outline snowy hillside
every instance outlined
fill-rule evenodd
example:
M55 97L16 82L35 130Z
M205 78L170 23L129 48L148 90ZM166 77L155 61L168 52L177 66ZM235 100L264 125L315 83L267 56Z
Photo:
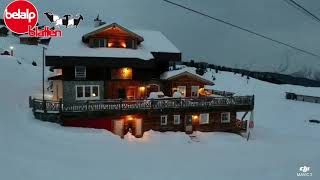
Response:
M255 127L251 141L247 141L243 138L235 134L219 133L195 133L199 138L200 142L193 142L185 133L171 133L147 132L142 139L137 139L129 135L123 140L107 131L89 129L67 128L33 119L32 114L28 106L28 96L41 92L41 69L25 63L19 65L15 58L0 56L0 100L0 145L0 179L25 180L25 179L44 180L69 179L73 180L102 179L124 179L128 180L145 179L173 180L218 179L231 180L238 179L253 180L257 179L266 180L302 179L296 175L302 165L310 166L313 176L306 179L319 179L320 155L319 157L320 143L319 125L305 122L311 118L320 118L319 104L290 101L284 99L284 92L291 91L320 96L319 88L307 88L295 86L279 86L256 80L250 79L248 85L246 78L229 73L219 73L207 72L206 77L216 76L215 88L235 92L239 94L255 94L256 98L255 115Z
M40 13L47 11L51 11L59 15L70 14L74 15L81 12L85 19L79 26L91 26L96 15L99 13L101 18L108 23L117 22L130 28L152 29L161 31L183 52L184 60L194 59L198 61L206 61L214 64L260 71L277 72L310 78L320 80L320 59L307 55L301 53L256 37L202 17L170 5L160 0L97 0L85 1L71 0L39 1L31 0L38 8ZM281 0L243 0L239 1L231 0L204 0L200 1L186 0L174 0L174 2L183 4L213 16L223 19L266 35L276 39L313 52L319 55L320 51L320 38L318 34L320 28L320 24L313 19L305 15ZM319 15L319 11L320 1L314 0L305 1L297 0L301 3L309 10L314 13ZM40 22L49 24L45 16L40 16ZM12 0L4 0L1 4L7 4ZM0 6L0 11L3 12L4 6Z

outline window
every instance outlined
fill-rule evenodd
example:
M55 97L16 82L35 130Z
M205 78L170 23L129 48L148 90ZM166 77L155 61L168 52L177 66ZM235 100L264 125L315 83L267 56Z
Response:
M204 113L206 114L200 114L200 122L199 120L200 124L209 124L209 113Z
M132 79L133 75L133 69L129 67L124 67L122 68L112 69L111 72L111 79L113 80L115 79L128 80Z
M76 89L77 98L82 98L83 96L83 87L81 86L77 86Z
M186 86L178 86L177 89L178 93L179 91L183 97L186 97Z
M191 86L191 97L198 97L199 95L199 86Z
M230 123L230 112L224 112L222 113L221 114L221 123Z
M96 100L100 99L99 86L97 85L77 85L76 88L76 100Z
M174 123L175 125L179 125L180 123L180 115L174 115Z
M161 125L167 125L167 115L163 115L162 117L161 115Z
M94 39L93 42L93 47L106 47L106 39Z
M75 78L86 78L86 67L84 66L75 66Z

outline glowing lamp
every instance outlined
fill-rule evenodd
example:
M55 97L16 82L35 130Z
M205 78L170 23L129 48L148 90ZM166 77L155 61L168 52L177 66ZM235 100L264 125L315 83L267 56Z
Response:
M130 121L134 120L133 119L133 117L131 116L127 116L127 120Z
M10 46L10 49L13 50L15 48L12 46Z
M194 120L198 120L199 117L197 115L193 115L192 118Z
M126 48L127 46L125 42L121 42L120 46L121 44L121 47Z
M140 91L145 91L145 87L142 86L140 87L139 88Z
M96 97L96 94L94 93L92 93L92 97Z
M109 42L108 45L109 48L113 46L113 43Z

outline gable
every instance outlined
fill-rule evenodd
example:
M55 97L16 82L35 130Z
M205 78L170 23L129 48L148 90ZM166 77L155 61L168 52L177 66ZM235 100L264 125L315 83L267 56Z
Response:
M133 39L137 40L138 43L140 43L145 39L139 35L121 26L116 23L111 23L113 24L103 26L98 28L93 31L88 33L83 36L83 41L87 43L90 38L105 38L124 39Z
M213 82L206 79L200 76L187 72L183 72L183 73L178 74L167 79L168 80L170 80L176 82L186 82L186 83L190 82L202 84L207 85L214 85L214 83Z

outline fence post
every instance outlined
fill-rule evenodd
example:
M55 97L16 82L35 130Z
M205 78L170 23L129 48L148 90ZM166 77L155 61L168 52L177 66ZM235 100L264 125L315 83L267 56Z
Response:
M32 99L32 111L35 112L35 99Z
M86 109L88 113L89 111L89 100L87 100L86 105Z
M62 100L62 99L60 99L59 102L59 112L62 113L63 108L62 105L63 107Z
M43 103L43 107L44 113L47 113L46 100L44 100Z
M120 112L122 112L122 99L121 97L119 103L120 101Z
M29 108L32 108L33 106L32 102L32 98L33 97L29 96Z

